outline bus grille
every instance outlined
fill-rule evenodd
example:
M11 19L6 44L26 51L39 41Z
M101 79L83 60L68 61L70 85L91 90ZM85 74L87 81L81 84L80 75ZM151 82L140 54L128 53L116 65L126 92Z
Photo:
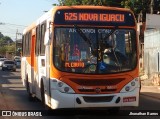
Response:
M125 80L125 78L121 78L111 79L92 79L94 80L88 79L72 79L74 78L70 79L71 81L79 85L84 86L105 86L116 85L120 83L121 81Z
M77 89L81 92L95 92L95 89ZM101 92L113 92L117 90L115 89L101 89L100 93Z
M84 101L89 103L100 102L108 102L112 101L112 100L114 96L107 96L93 97L83 96Z

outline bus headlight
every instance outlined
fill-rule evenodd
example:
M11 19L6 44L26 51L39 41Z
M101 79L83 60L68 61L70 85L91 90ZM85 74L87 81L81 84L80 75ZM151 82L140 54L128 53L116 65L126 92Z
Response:
M62 87L63 85L63 83L62 82L58 82L57 86L58 84L58 87Z
M136 88L140 88L140 81L139 77L138 77L134 79L126 85L124 86L120 92L123 93L127 92L132 91Z
M131 86L135 86L136 82L135 84L135 81L132 81L131 84Z
M125 92L126 90L127 92L130 90L130 86L126 86L125 88Z
M60 92L65 93L75 93L75 91L69 86L65 83L60 81L58 81L57 84L57 88Z

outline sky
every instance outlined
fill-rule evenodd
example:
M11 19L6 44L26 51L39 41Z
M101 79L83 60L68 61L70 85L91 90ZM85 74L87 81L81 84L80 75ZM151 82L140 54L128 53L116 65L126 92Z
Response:
M18 38L19 40L22 36L20 34L18 35L15 34L17 33L22 33L24 28L29 25L36 20L45 13L43 12L49 10L53 7L52 4L58 4L58 0L0 0L0 31L4 36L8 36L12 38L13 41L14 39L15 41L17 35L17 40Z

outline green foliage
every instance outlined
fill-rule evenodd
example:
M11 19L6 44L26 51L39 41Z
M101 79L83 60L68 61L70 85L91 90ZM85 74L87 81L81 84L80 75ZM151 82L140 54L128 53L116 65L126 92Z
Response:
M134 12L138 14L139 13L141 12L150 13L151 1L152 0L123 0L121 3L123 7L129 8L133 10ZM160 0L153 0L154 3L152 4L154 5L153 8L156 14L156 11L160 10Z
M121 6L120 2L123 0L116 1L118 0L57 0L59 1L59 5L64 5L68 6L75 5L93 5L98 6L96 5L110 6Z
M145 9L145 11L149 8L150 2L150 0L123 0L121 3L121 4L123 7L128 8L132 10L134 11L132 12L139 14L137 13L141 13L139 12L143 10L144 11Z
M0 55L5 55L7 51L8 52L12 52L15 51L15 44L10 37L6 36L4 36L4 35L0 33Z
M15 50L15 44L14 43L10 45L7 45L6 47L6 51L9 52L14 52Z
M7 51L8 52L14 52L15 50L15 44L10 44L12 45L5 45L0 47L0 53L1 55L5 55Z
M146 17L145 19L146 12L147 13L151 12L150 11L150 4L151 0L123 0L121 3L121 4L123 7L131 9L134 13L137 18L140 13L142 13L143 17L142 15L142 20L145 22Z
M0 31L0 40L3 36L4 37L2 33Z
M4 36L0 38L0 44L4 45L10 43L12 43L13 42L11 38L7 36Z
M0 53L1 55L5 55L7 49L6 46L1 46L0 49Z

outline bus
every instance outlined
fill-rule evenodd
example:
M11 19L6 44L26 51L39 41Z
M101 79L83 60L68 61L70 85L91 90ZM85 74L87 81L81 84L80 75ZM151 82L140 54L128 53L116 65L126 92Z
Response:
M50 10L26 28L23 31L21 69L21 76L23 84L26 88L30 99L38 98L47 107L51 109L84 108L109 108L118 110L122 107L135 107L139 106L139 93L140 89L139 68L139 48L137 30L137 24L133 12L128 9L122 8L99 6L55 6Z

